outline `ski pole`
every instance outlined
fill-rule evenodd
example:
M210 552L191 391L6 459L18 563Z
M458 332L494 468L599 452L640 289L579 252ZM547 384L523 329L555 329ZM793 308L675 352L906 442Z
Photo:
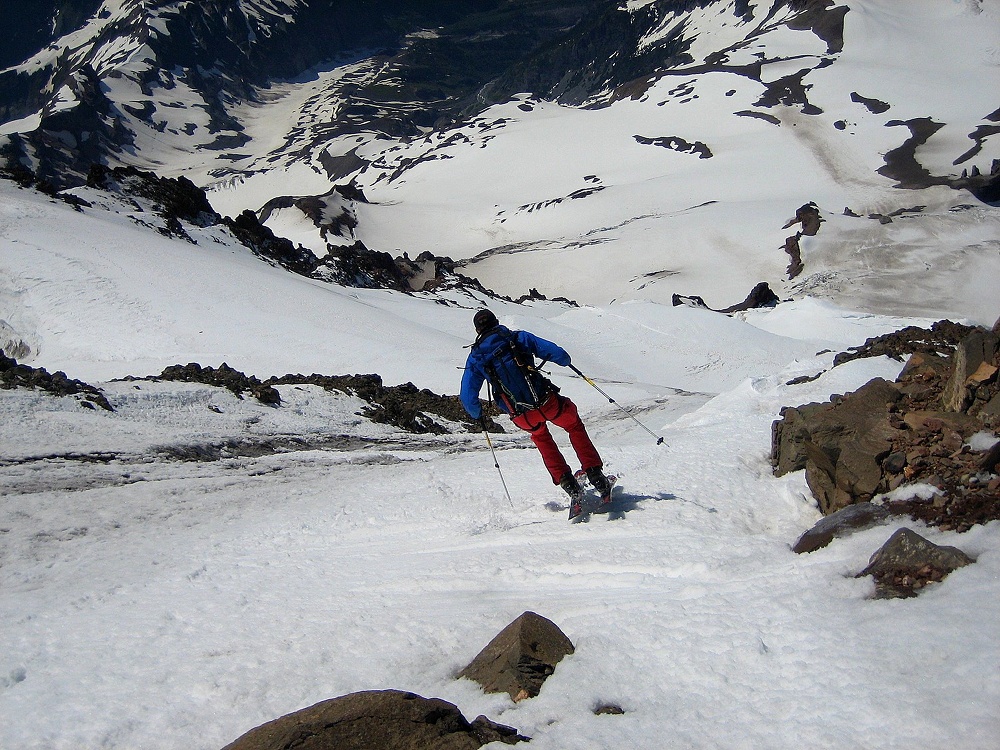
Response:
M483 432L493 457L495 463L495 467L498 472L508 500L513 510L515 508L502 473L493 444L484 425L483 427Z
M615 405L634 421L648 433L657 439L657 445L663 444L664 438L658 435L651 430L626 409L615 401L615 399L610 396L604 391L592 380L572 364L568 367L572 370L605 397L610 403Z

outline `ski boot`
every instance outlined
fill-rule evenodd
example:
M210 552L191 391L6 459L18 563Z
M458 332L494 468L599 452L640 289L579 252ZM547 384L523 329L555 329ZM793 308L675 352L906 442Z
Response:
M583 511L583 499L585 494L583 489L580 484L572 473L566 473L559 482L560 486L567 494L570 498L569 518L572 519L580 515Z
M587 478L591 484L601 497L601 504L610 503L614 480L605 476L601 467L592 467L586 471Z

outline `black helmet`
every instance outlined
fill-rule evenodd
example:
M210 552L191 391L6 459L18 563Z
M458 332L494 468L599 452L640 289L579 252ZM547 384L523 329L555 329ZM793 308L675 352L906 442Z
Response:
M474 324L476 333L480 335L485 332L499 325L499 322L494 313L487 309L482 309L477 312L474 317Z

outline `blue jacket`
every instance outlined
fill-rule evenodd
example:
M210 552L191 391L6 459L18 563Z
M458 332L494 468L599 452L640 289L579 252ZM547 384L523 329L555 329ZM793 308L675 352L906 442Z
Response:
M525 331L511 331L503 326L497 326L476 341L469 353L463 377L460 395L461 402L472 419L479 419L482 413L479 396L484 380L489 379L493 390L494 400L502 411L511 414L522 413L541 404L535 402L535 395L541 397L554 391L554 387L539 373L532 373L527 383L522 370L513 360L510 344L511 338L524 350L535 356L562 366L567 366L572 362L569 354L558 345Z

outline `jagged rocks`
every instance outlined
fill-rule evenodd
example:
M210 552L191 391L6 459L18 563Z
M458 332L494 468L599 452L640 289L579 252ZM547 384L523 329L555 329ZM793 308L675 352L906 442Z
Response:
M915 596L928 583L941 581L952 572L975 561L956 547L936 545L909 529L903 528L896 531L885 544L870 559L869 564L857 577L873 575L876 585L875 598L905 598Z
M528 740L512 728L497 724L482 716L471 722L466 720L456 706L441 699L425 698L412 693L394 690L359 692L322 702L257 727L226 746L223 750L370 750L476 750L485 744L498 741L511 745Z
M972 327L945 320L933 323L930 329L910 326L889 334L867 339L865 343L858 347L852 347L836 356L834 360L835 366L857 358L880 356L887 356L901 360L907 356L917 353L935 354L941 357L947 357L951 355L962 340L976 329Z
M95 163L88 172L87 185L108 192L143 198L151 202L157 212L167 220L182 220L198 226L210 226L219 222L220 218L210 204L204 191L182 176L176 179L160 177L153 173L129 166L110 168Z
M538 695L542 685L547 677L552 674L557 663L565 656L574 652L574 646L555 624L534 612L526 611L496 636L457 676L468 678L480 684L486 692L507 692L515 702Z
M789 266L786 271L789 280L794 279L804 270L804 266L801 255L801 249L799 241L802 236L814 236L818 233L820 225L823 221L818 206L812 201L798 208L793 218L788 220L782 229L786 229L796 224L800 224L801 228L796 234L786 238L783 248L790 258Z
M859 356L901 355L908 349L915 350L894 384L881 381L874 392L872 382L853 394L832 397L831 402L782 409L782 419L773 425L772 460L776 475L805 468L807 481L824 515L846 506L878 498L892 513L905 514L943 529L967 530L973 525L1000 518L1000 477L995 476L996 463L989 460L990 436L1000 423L1000 385L997 381L1000 353L996 334L943 321L926 330L910 328L868 342L861 348L836 358L834 363ZM895 490L922 484L936 488L933 497L914 497ZM962 411L945 410L950 397L952 406L961 404ZM969 441L976 436L979 447L974 449ZM949 343L967 330L954 347ZM949 347L964 353L950 356Z
M694 307L706 309L716 312L727 314L764 307L774 307L780 300L766 282L761 282L755 285L744 301L723 309L715 310L709 307L701 296L693 295L688 296L677 294L672 294L672 305Z
M288 374L284 376L269 378L264 385L297 385L308 384L317 385L327 390L338 390L361 398L371 404L362 414L374 422L393 425L415 434L444 434L451 431L435 420L434 416L453 422L465 424L469 430L478 431L481 426L469 418L457 396L444 396L436 394L427 389L418 389L412 382L394 386L384 386L381 376L375 374L340 376Z
M196 363L186 365L175 365L164 369L156 379L170 381L193 382L226 388L239 398L247 391L263 404L275 406L281 403L280 395L275 388L262 382L254 376L248 376L223 362L218 368L204 367Z
M58 396L81 395L80 406L92 409L99 407L107 411L114 411L105 395L97 388L81 381L69 378L62 370L50 374L45 368L35 368L20 364L0 351L0 388L4 389L25 388L41 390Z

